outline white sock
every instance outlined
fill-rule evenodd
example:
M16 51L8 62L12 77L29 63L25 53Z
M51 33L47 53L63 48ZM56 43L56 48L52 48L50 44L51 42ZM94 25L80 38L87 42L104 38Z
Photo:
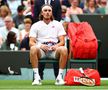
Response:
M57 79L62 79L62 77L64 69L59 69L59 73L58 74Z
M40 79L39 72L38 73L38 68L33 68L34 76L35 79Z

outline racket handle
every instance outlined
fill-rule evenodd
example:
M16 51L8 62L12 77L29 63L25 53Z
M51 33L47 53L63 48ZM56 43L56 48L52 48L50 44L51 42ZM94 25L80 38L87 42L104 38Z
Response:
M80 72L83 74L84 74L84 70L81 68L79 68Z
M88 77L84 72L83 68L79 68L80 72L86 77Z

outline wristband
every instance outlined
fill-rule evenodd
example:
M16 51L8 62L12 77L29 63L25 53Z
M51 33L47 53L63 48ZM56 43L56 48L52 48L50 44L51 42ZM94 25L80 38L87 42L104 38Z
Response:
M36 46L37 47L39 47L40 48L42 44L41 43L37 43Z

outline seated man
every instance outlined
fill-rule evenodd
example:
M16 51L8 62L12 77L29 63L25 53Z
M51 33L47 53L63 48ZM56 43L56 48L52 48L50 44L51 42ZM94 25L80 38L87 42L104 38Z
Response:
M61 85L65 84L65 83L62 77L64 68L65 68L67 60L67 48L63 45L65 45L65 38L64 40L66 33L61 23L53 19L52 8L50 5L45 5L47 4L43 5L41 10L40 17L40 21L37 22L32 25L29 36L30 38L30 43L29 41L30 47L30 62L31 62L34 74L34 82L33 80L32 85L42 85L40 76L38 72L38 62L40 58L48 57L49 58L58 58L59 62L59 71L58 75L56 79L55 85Z

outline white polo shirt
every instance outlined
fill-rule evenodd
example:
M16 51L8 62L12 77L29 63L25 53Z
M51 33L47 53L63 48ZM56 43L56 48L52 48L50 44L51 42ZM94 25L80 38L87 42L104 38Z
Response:
M43 21L39 21L33 24L30 31L29 37L35 37L38 43L51 42L49 41L57 43L58 41L58 37L62 35L66 35L66 33L62 25L63 24L55 20L52 21L48 24L47 24Z

